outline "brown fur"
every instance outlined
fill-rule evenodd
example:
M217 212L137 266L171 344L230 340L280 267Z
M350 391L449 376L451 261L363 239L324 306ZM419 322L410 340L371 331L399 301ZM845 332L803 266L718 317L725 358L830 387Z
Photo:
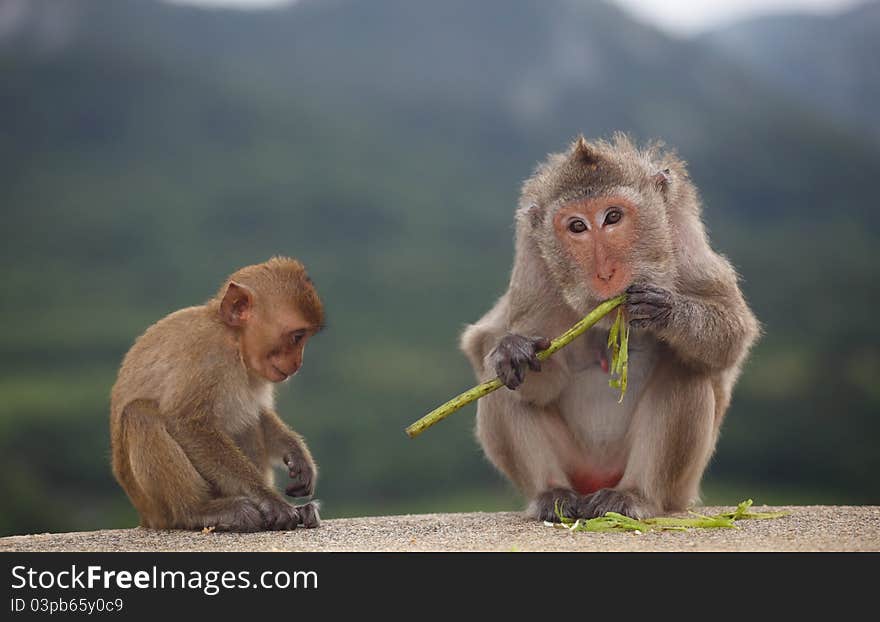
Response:
M261 292L263 298L260 302L269 306L276 304L294 304L313 327L320 329L324 324L324 311L322 303L302 263L294 259L283 257L274 257L264 263L243 267L230 276L211 301L216 302L221 300L229 284L234 282Z
M619 481L615 487L584 495L569 513L588 517L614 509L637 517L684 508L697 499L699 482L710 457L740 368L760 329L738 288L737 277L729 262L710 248L702 221L698 193L690 181L684 162L657 142L640 149L626 136L618 133L609 141L576 140L567 152L550 155L523 187L517 218L516 253L508 291L482 319L466 329L460 342L480 381L495 376L496 345L509 334L551 338L561 333L601 301L634 285L647 285L671 302L671 311L659 319L633 321L630 350L629 391L620 406L599 363L606 355L604 341L611 318L607 318L583 338L544 362L541 372L530 372L516 391L501 389L478 404L477 435L489 459L532 500L531 514L548 520L547 491L573 491L575 480ZM626 205L631 219L607 248L625 278L617 291L598 291L593 247L576 248L567 233L558 216L598 205ZM627 312L634 315L640 308L627 304ZM570 494L560 495L570 507Z
M303 317L311 335L324 323L321 302L299 261L276 257L265 263L237 270L207 304L176 311L147 329L127 353L111 393L111 439L113 472L147 527L195 529L211 526L221 530L252 531L267 528L292 528L302 521L301 510L288 504L273 487L272 467L285 461L291 476L303 481L309 495L313 486L317 468L302 438L286 426L274 412L274 385L249 364L242 351L247 333L256 353L277 352L275 360L291 362L286 367L299 368L306 337L298 344L274 343L279 334L263 330L265 325L277 328L283 315L289 323ZM247 290L242 323L230 323L221 310L231 283L239 283Z

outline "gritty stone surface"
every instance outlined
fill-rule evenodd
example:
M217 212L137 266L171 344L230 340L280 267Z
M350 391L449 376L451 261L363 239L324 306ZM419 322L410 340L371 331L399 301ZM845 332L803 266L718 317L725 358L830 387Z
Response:
M141 528L99 531L15 536L0 538L0 552L73 551L482 551L639 551L647 552L680 551L880 551L880 506L822 506L778 507L756 506L753 511L789 511L792 515L777 519L740 521L738 529L696 529L685 532L615 533L573 533L530 520L515 512L408 515L325 520L318 529L244 534L161 531ZM729 507L708 507L697 510L707 514L730 511Z

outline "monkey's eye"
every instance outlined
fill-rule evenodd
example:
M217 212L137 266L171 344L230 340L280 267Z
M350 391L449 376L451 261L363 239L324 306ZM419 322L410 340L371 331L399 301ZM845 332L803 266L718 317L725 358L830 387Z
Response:
M299 344L305 336L304 333L298 332L294 333L292 333L291 338L291 342L295 345Z
M573 233L582 233L588 229L587 225L584 220L577 218L571 220L568 225L569 231Z
M603 225L612 225L618 223L621 219L623 215L622 211L618 208L613 208L606 214Z

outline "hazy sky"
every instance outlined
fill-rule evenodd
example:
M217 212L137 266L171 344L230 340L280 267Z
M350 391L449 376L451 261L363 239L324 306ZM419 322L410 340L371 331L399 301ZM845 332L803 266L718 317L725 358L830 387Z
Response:
M706 0L702 1L688 0L612 0L626 8L646 21L661 27L670 32L681 34L692 34L727 21L748 16L787 11L829 12L859 3L862 0ZM296 0L169 0L174 2L206 5L248 7L262 7L288 3Z
M723 0L705 1L683 0L613 0L618 4L623 6L646 21L653 23L669 31L684 34L691 34L730 21L750 16L772 13L796 11L821 12L833 12L852 5L859 4L859 0Z

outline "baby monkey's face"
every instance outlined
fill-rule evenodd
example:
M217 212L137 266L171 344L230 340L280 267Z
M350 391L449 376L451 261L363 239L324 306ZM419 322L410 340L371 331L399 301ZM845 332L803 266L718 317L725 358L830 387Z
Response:
M251 372L271 382L282 382L297 373L303 363L304 350L308 339L317 331L308 322L297 308L288 306L255 310L255 312L242 328L241 343L242 358Z

